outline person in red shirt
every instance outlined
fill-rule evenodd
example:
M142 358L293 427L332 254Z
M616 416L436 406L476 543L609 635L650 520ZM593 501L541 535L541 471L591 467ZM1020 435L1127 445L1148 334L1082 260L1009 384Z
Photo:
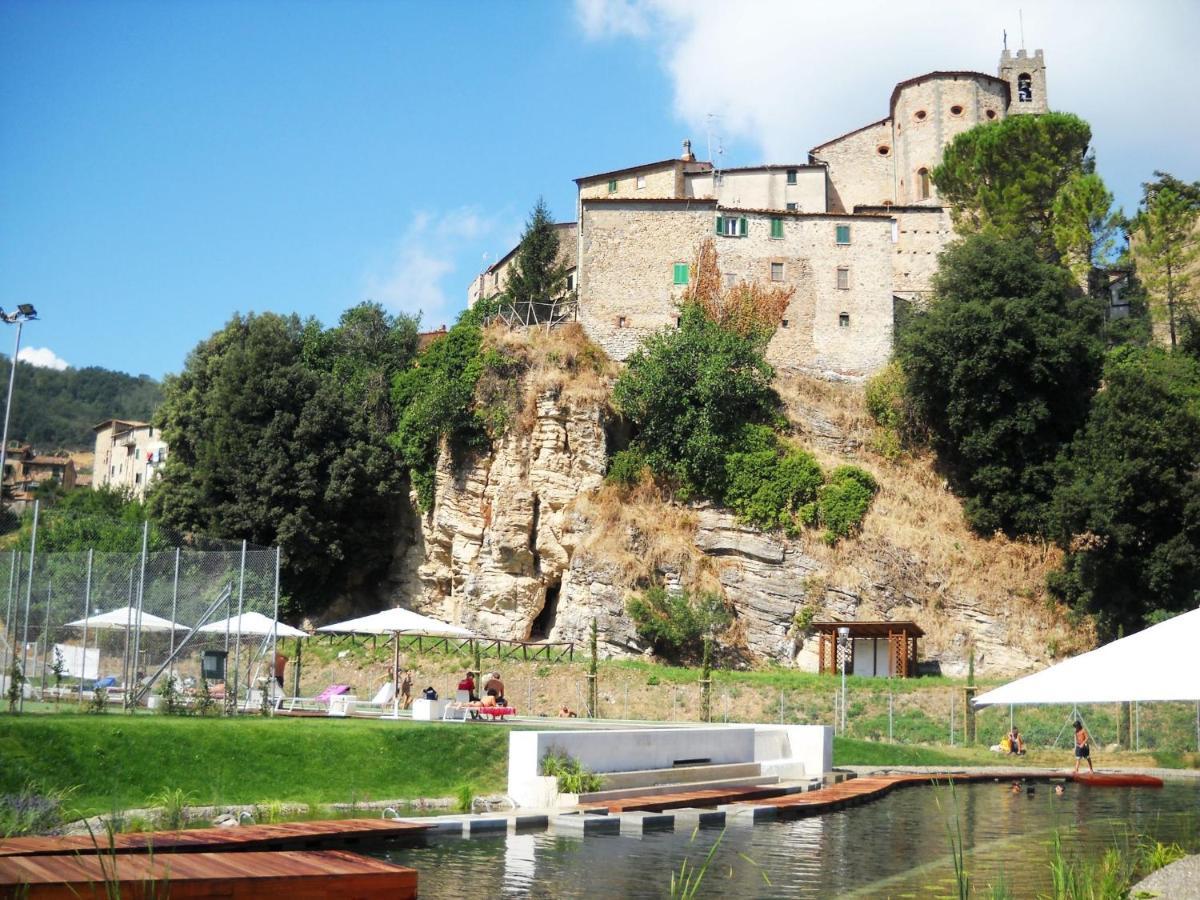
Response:
M478 698L475 692L475 683L472 672L468 671L464 679L458 683L457 690L468 692L470 701L477 701Z

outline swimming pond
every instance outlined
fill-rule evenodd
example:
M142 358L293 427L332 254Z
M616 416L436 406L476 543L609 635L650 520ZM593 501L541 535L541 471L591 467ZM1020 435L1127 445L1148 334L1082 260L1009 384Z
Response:
M1160 789L1068 786L1064 796L1056 796L1051 785L1037 784L1033 793L1012 794L1007 783L957 785L952 793L948 787L909 787L865 805L810 818L754 826L653 833L638 837L589 835L585 838L542 832L459 839L430 839L426 846L380 851L373 855L418 869L422 898L499 897L574 898L618 897L653 898L667 896L671 877L685 859L699 865L715 841L721 841L699 896L793 898L946 896L956 893L947 824L960 823L967 868L980 895L1002 880L1015 897L1033 896L1050 888L1049 846L1056 829L1067 852L1096 858L1132 832L1200 852L1200 784L1175 782Z

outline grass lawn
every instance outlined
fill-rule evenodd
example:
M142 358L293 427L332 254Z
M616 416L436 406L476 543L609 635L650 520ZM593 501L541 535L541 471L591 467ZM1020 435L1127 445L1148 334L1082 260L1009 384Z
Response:
M74 789L70 803L84 815L145 806L150 795L165 789L192 792L194 804L252 804L274 800L319 803L448 796L465 784L478 794L503 791L506 784L508 729L504 727L451 725L345 719L211 719L147 716L59 714L0 718L0 794L15 793L31 781L46 789Z

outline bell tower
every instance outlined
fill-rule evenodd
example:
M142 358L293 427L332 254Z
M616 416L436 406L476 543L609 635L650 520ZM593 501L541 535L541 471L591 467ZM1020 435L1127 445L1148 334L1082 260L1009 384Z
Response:
M1035 50L1033 56L1028 56L1025 49L1017 50L1015 57L1006 47L1002 52L997 75L1009 84L1010 91L1009 114L1045 113L1049 111L1046 89L1046 78L1044 57L1042 49Z

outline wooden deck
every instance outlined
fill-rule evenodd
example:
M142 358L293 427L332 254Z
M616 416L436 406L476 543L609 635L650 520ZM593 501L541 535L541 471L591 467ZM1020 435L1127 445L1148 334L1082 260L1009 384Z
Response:
M721 789L709 789L662 794L649 794L581 805L583 809L604 809L613 814L636 811L658 812L681 807L714 807L721 804L771 805L779 808L781 815L806 816L831 811L882 797L898 787L947 783L1034 781L1068 781L1095 786L1162 786L1161 779L1141 775L1099 774L1094 776L1081 773L1077 776L1059 771L1032 769L998 769L987 773L906 774L866 776L851 779L814 791L788 794L778 786L756 786Z
M107 835L78 835L55 837L25 837L0 840L0 857L109 853L136 854L150 851L154 854L314 849L352 846L364 843L380 844L414 840L421 837L427 829L425 825L381 819L346 819L223 828L211 828L113 835L111 852Z
M340 898L417 898L417 871L378 860L338 851L292 852L198 853L193 854L53 857L37 856L0 858L0 897L19 897L40 900L72 900L109 897L108 888L119 882L120 897L141 900L169 895L174 900L190 898L280 898L306 900L336 896Z

